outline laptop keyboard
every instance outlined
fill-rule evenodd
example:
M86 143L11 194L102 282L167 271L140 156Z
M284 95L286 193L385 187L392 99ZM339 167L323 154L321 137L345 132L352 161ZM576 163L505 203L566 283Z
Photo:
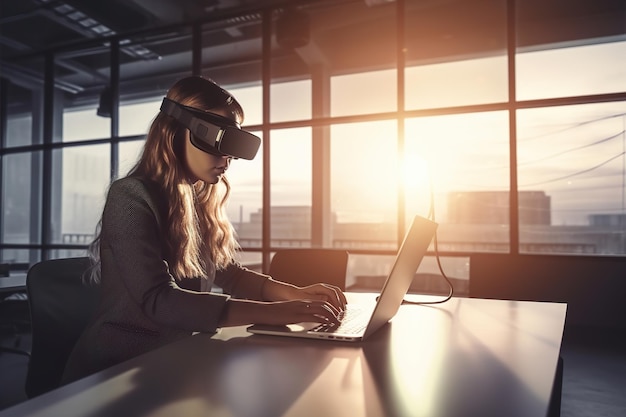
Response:
M338 326L333 324L321 324L310 331L316 332L329 332L347 334L358 334L366 327L370 317L364 310L358 306L352 306L341 312L339 316L340 323Z

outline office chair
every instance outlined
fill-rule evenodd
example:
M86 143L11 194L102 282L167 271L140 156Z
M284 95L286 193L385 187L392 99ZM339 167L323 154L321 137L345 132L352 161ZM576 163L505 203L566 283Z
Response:
M334 285L345 291L346 284L346 275L349 255L347 251L343 250L312 248L297 249L282 249L277 251L270 262L269 273L273 278L299 286L305 286L321 282Z
M93 314L99 297L99 286L85 283L83 275L90 265L89 257L81 257L40 261L29 269L26 282L32 323L32 350L26 379L25 390L29 398L42 394L59 386L66 362L77 340Z

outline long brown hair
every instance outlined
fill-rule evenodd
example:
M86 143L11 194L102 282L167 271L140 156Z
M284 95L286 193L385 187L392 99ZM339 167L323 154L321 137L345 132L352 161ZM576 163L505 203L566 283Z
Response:
M217 269L223 269L233 262L238 246L233 228L226 215L226 206L230 191L230 185L224 175L218 183L212 184L199 181L193 184L189 183L187 170L184 164L185 141L189 139L189 131L171 116L160 113L154 119L148 132L141 157L127 175L149 180L160 186L160 194L167 202L167 218L163 219L166 255L171 272L176 277L207 277L207 262L212 262ZM235 121L242 123L244 114L241 107L234 97L211 80L196 76L181 79L171 87L166 96L175 102L204 111L219 110ZM98 237L91 248L91 256L99 261Z

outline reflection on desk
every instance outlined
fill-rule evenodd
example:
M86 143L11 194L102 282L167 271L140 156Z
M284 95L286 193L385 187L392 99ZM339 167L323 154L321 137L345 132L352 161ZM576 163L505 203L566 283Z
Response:
M566 311L564 304L454 298L445 304L426 306L404 305L391 322L365 342L355 344L332 341L310 340L251 335L242 327L224 329L215 335L198 334L149 353L6 410L0 416L196 416L438 416L543 416L547 414L555 375Z

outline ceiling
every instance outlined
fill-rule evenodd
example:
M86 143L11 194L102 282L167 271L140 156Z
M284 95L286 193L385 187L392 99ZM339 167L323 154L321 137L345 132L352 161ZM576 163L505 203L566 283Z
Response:
M253 0L1 0L0 5L0 68L2 76L25 88L32 88L43 81L43 50L55 51L55 85L77 103L93 99L109 81L110 56L107 46L111 37L120 39L121 82L128 86L120 90L131 94L169 84L172 78L190 72L192 37L190 27L181 23L202 22L202 69L209 69L219 82L226 83L232 80L259 81L261 69L261 9L273 7L272 76L288 78L310 73L312 67L322 65L335 74L361 68L392 67L397 57L395 47L396 32L393 0L313 0L307 1ZM415 48L408 48L407 59L413 62L428 62L478 54L500 53L506 46L506 0L406 0L406 39L417 39ZM542 44L574 42L591 38L623 37L626 32L626 3L621 0L522 0L518 9L518 45L528 47ZM279 36L278 21L288 22ZM286 19L289 13L301 13Z
M108 0L104 1L84 0L3 0L0 4L0 24L1 34L0 51L3 56L57 47L79 41L114 35L134 32L188 22L249 13L266 7L288 3L302 3L295 1L289 2L274 0Z

